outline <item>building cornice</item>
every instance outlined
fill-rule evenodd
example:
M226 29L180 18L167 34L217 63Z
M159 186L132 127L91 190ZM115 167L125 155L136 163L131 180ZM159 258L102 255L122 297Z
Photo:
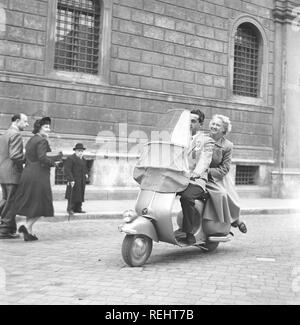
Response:
M273 11L273 15L274 21L275 23L288 24L292 24L300 13L300 1L298 0L294 1L284 0L276 0L275 3L275 7Z

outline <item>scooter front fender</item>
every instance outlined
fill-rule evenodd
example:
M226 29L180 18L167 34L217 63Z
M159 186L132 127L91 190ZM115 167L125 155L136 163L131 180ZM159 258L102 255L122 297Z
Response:
M150 219L141 216L129 223L126 223L119 227L119 230L127 234L134 235L145 235L149 237L153 240L157 242L158 242L158 238L156 230L153 224Z

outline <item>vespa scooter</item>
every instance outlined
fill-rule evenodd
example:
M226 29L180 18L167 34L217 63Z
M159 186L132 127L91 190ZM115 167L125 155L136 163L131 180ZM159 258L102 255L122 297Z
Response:
M175 125L168 141L151 141L145 145L143 152L134 169L134 178L140 185L140 190L134 210L128 210L123 213L124 222L118 229L126 234L122 246L122 255L125 262L130 266L135 267L144 265L152 253L153 242L164 242L183 247L196 246L204 252L210 252L216 249L220 242L228 242L231 238L229 234L231 225L202 219L202 212L209 194L205 193L201 199L196 201L196 206L198 213L198 224L194 226L193 232L196 242L192 245L188 244L184 238L185 234L180 231L180 225L182 221L182 212L176 198L177 193L181 192L189 185L188 151L190 140L190 112L186 110L182 111L176 110L168 121L175 122Z

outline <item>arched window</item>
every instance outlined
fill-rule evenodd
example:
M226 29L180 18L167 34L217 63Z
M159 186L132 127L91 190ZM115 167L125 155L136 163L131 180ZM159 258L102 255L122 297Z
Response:
M100 28L100 21L101 13L99 0L58 0L57 3L56 22L55 45L54 69L61 70L92 74L98 74L99 68L99 63L100 37L101 33Z
M261 72L262 58L262 39L259 31L252 23L243 23L238 26L234 39L234 61L233 84L233 94L235 95L251 97L259 97L260 95Z

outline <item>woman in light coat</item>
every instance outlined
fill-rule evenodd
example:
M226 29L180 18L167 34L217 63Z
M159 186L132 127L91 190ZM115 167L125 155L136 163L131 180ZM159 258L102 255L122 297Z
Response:
M226 135L231 131L231 124L228 117L221 115L214 115L209 125L210 135L215 141L212 159L208 172L208 181L206 188L210 195L210 197L206 204L203 216L204 220L209 220L229 224L234 227L237 227L243 233L247 232L246 224L240 219L240 207L239 198L229 172L231 164L233 145L233 143L226 139Z

